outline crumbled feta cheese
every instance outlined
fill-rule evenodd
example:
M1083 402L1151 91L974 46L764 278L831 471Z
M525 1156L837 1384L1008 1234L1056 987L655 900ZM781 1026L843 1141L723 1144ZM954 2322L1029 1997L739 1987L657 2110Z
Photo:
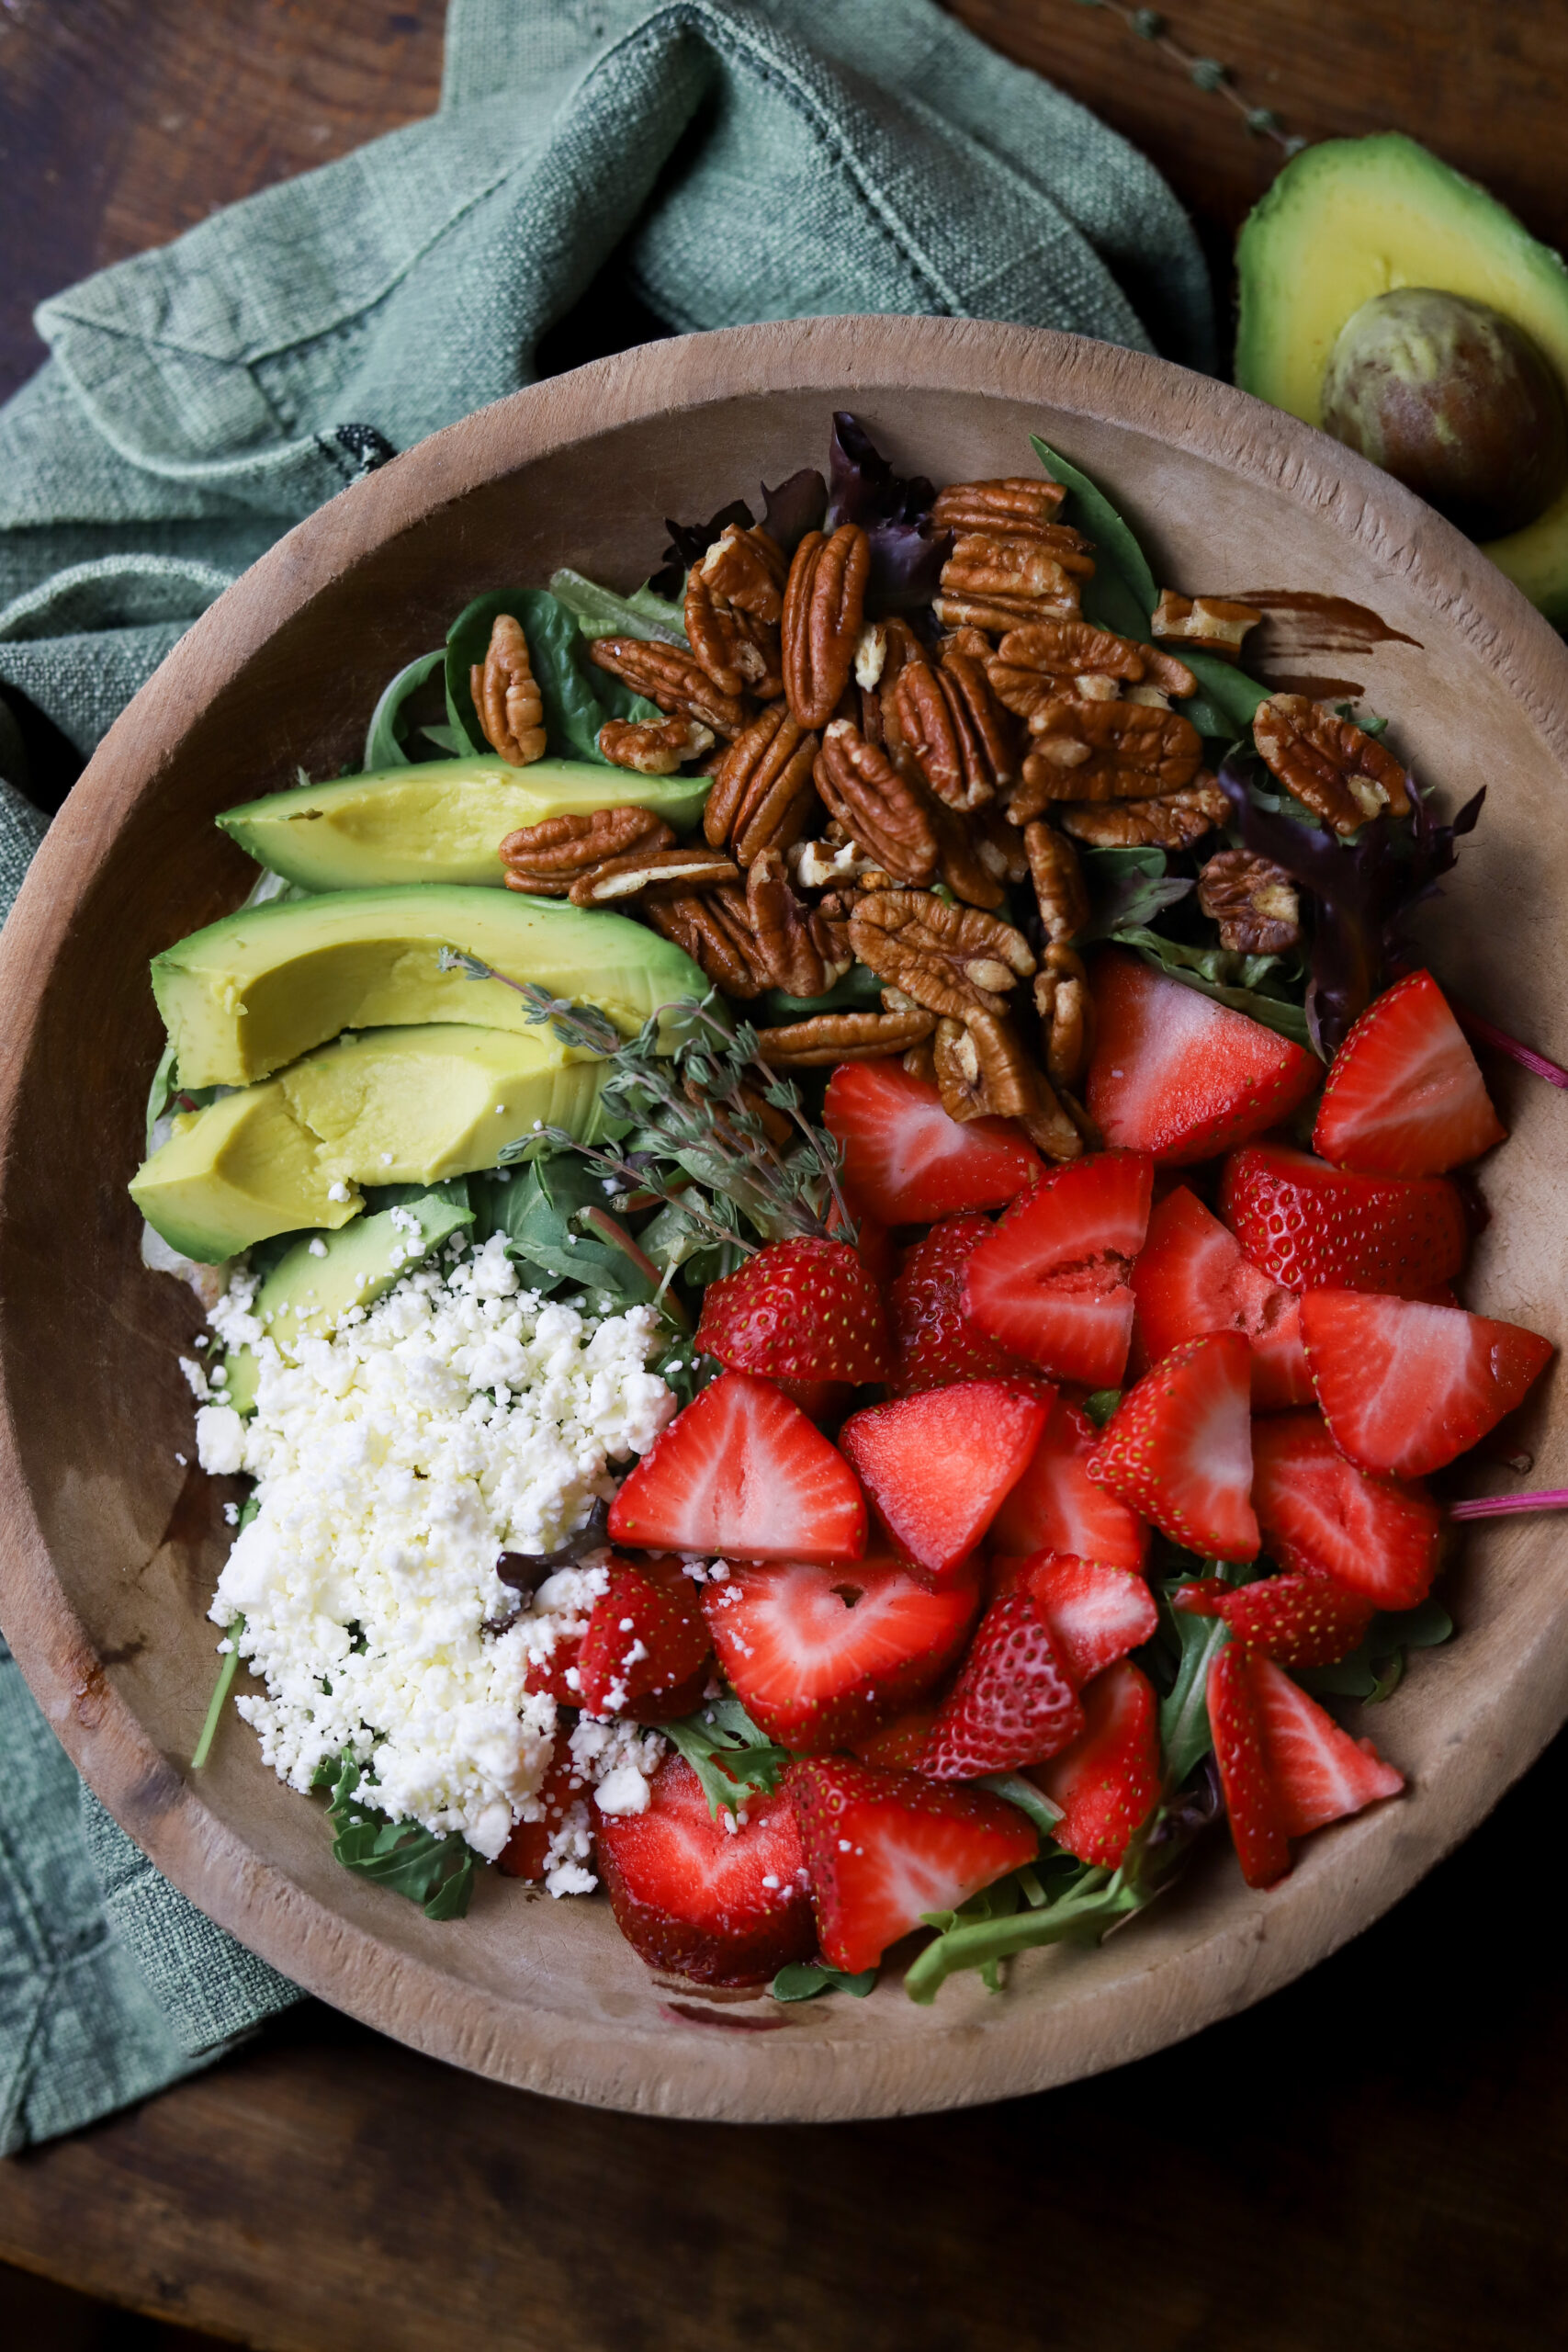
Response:
M328 1255L325 1240L318 1237L312 1238L308 1246L309 1252L313 1258L323 1259Z
M203 1470L214 1476L233 1476L244 1469L245 1425L239 1413L231 1405L216 1404L204 1407L196 1416L196 1434L198 1460Z
M345 1182L339 1181L329 1186L327 1196L329 1201L337 1204L346 1203L350 1197L349 1189Z
M210 1395L210 1386L204 1368L191 1358L181 1356L179 1365L194 1397L200 1403L207 1403Z
M608 1774L595 1788L594 1801L600 1813L613 1816L625 1816L647 1812L649 1803L649 1783L634 1764L626 1764Z

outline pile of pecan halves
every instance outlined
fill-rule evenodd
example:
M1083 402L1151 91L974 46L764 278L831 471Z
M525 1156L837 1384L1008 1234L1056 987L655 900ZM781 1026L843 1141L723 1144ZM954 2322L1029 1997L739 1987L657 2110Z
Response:
M711 775L701 834L682 843L657 815L631 805L553 819L509 834L500 850L511 888L637 914L687 952L726 996L744 1001L773 989L816 999L859 962L881 980L881 1011L827 1012L760 1031L761 1051L780 1070L890 1057L935 1083L952 1117L1012 1116L1050 1159L1072 1159L1096 1140L1077 1094L1091 1049L1092 999L1076 943L1090 911L1077 843L1190 849L1229 814L1194 727L1171 704L1197 692L1193 673L1169 651L1112 635L1080 617L1081 583L1095 571L1088 540L1056 519L1066 492L1049 480L1005 479L954 484L937 494L931 521L951 538L927 641L904 617L866 619L870 542L856 525L807 534L789 560L764 528L730 524L688 572L684 646L623 636L593 640L590 658L665 714L660 723L607 720L597 741L608 762L647 775ZM1257 746L1281 784L1337 831L1353 831L1377 805L1404 806L1404 771L1370 738L1305 697L1281 695L1258 712ZM1229 946L1276 954L1300 937L1295 891L1281 870L1243 851L1221 850L1201 871L1200 901ZM502 614L472 685L486 738L504 759L522 765L543 753L542 711L522 627ZM1164 594L1153 634L1233 654L1260 615L1243 605ZM1039 919L1026 933L1006 919L1010 888L1029 885Z

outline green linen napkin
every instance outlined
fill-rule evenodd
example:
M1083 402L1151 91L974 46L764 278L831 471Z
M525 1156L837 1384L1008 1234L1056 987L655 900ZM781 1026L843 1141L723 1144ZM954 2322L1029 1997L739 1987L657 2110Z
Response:
M830 312L939 313L1058 326L1207 367L1213 358L1210 288L1190 225L1149 164L1069 98L997 56L924 0L452 0L440 112L321 170L271 189L41 305L37 319L51 356L0 413L0 914L8 907L44 829L49 789L38 745L85 754L194 618L286 528L398 449L549 370L550 336L587 297L595 315L677 332ZM178 1897L80 1786L0 1642L0 1773L15 1797L0 1822L0 2153L69 2129L180 2076L296 1995L291 1986Z

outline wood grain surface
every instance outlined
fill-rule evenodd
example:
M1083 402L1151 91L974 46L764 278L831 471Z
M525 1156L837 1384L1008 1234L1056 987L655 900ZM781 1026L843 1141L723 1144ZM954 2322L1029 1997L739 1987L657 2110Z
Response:
M1201 2352L1515 2351L1559 2341L1565 2289L1560 2190L1568 2147L1568 2015L1543 1895L1560 1834L1568 1749L1561 1740L1487 1825L1392 1916L1304 1982L1188 2045L1081 2086L940 2120L771 2131L640 2121L552 2105L438 2067L312 2006L268 2031L251 2052L123 2118L0 2167L0 2253L28 2269L233 2340L314 2351L472 2342L579 2352L916 2346L1201 2347ZM0 392L22 379L41 355L27 320L41 294L430 107L439 75L441 0L394 10L348 0L0 0ZM1402 127L1488 182L1541 236L1568 240L1568 181L1559 162L1568 7L1479 0L1182 0L1166 13L1183 46L1231 66L1236 88L1306 137ZM960 0L959 14L1007 52L1040 68L1148 149L1197 216L1216 257L1280 153L1112 13L1068 0ZM0 2335L30 2348L192 2343L176 2329L95 2321L38 2279L0 2286Z

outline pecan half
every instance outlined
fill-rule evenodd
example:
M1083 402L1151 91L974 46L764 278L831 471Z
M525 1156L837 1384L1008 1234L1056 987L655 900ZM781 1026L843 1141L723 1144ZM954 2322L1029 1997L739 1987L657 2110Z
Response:
M1045 951L1042 969L1034 982L1034 1004L1041 1022L1042 1045L1047 1074L1055 1087L1077 1088L1089 1063L1093 1040L1093 1008L1087 971L1080 957L1064 944L1052 943Z
M1015 886L1029 878L1027 856L1018 830L1011 825L999 804L994 803L970 813L968 827L976 856L987 872L999 881Z
M864 600L870 563L869 542L864 529L845 523L829 537L819 531L807 533L798 546L790 567L783 605L782 642L784 689L791 712L802 727L816 729L828 725L852 679L855 654L864 621Z
M1024 823L1055 800L1102 800L1156 797L1182 787L1194 777L1201 763L1202 741L1189 720L1168 709L1123 701L1083 703L1063 698L1045 704L1030 721L1034 748L1023 762L1022 783L1008 810L1013 823Z
M1201 911L1218 923L1222 946L1247 954L1281 955L1301 943L1300 903L1296 889L1286 871L1268 859L1244 850L1226 850L1207 860L1198 877L1198 897Z
M760 1030L757 1034L760 1056L774 1069L829 1066L839 1062L879 1059L904 1054L929 1037L935 1026L935 1016L919 1008L879 1012L853 1012L818 1015L810 1020Z
M962 759L948 705L934 670L924 659L906 661L889 695L882 696L883 720L891 756L896 747L903 752L936 797L950 807L966 806L966 786Z
M625 637L609 637L592 640L588 647L590 660L668 713L694 719L721 736L733 737L745 725L749 713L741 699L720 692L699 662L677 646Z
M886 752L868 743L854 727L840 719L829 726L815 761L816 787L830 816L838 820L847 834L899 880L919 884L929 880L936 866L939 844L922 797L897 773Z
M547 746L542 699L535 682L525 632L515 616L504 613L495 616L484 662L470 666L470 691L483 734L499 755L513 765L525 765L543 758Z
M824 839L798 842L791 846L788 854L791 875L798 889L838 891L841 886L853 886L874 865L855 842L844 841L837 843Z
M1263 613L1240 602L1205 597L1190 599L1163 589L1150 624L1156 638L1178 639L1222 651L1235 651L1240 649L1248 631L1262 621Z
M499 845L508 888L539 896L567 896L578 876L605 861L632 851L651 852L671 847L676 837L668 824L646 808L621 806L589 813L562 815L509 833Z
M689 955L711 982L729 995L742 1001L761 995L771 983L756 952L742 891L734 886L705 893L649 899L642 910L650 925Z
M792 888L784 854L777 849L761 850L750 867L746 886L747 909L757 956L769 971L771 985L795 997L812 998L823 994L848 969L853 955L836 956L830 928Z
M1071 841L1044 822L1035 820L1023 828L1023 842L1044 935L1049 942L1064 944L1077 936L1089 921L1089 901L1079 859Z
M1062 587L1049 601L999 594L983 596L944 591L933 599L931 609L936 618L948 629L969 628L999 636L1051 614L1072 617L1078 612L1079 594L1077 581L1064 574Z
M995 861L985 856L986 840L976 828L976 810L964 816L932 798L927 811L938 842L938 876L946 888L967 905L993 910L1004 902L1006 894L1002 876L995 871Z
M901 1066L907 1073L929 1084L935 1085L936 1076L933 1044L931 1038L928 1037L919 1041L901 1056Z
M1047 480L1030 478L996 478L949 485L938 493L931 513L935 528L963 533L986 532L1010 537L1037 538L1048 535L1066 494L1064 485Z
M1196 680L1186 665L1156 648L1142 645L1080 620L1044 620L1009 630L986 665L989 683L1005 707L1027 718L1055 693L1075 692L1082 700L1108 693L1100 682L1116 679L1131 684L1146 682L1180 699L1196 692Z
M1268 767L1287 790L1337 833L1348 834L1386 808L1398 816L1410 811L1406 774L1396 759L1359 728L1303 695L1276 695L1260 705L1253 722L1254 741Z
M976 807L1013 784L1018 775L1018 755L1012 725L992 689L986 670L987 645L978 631L964 630L945 641L939 651L939 673L963 759L967 807Z
M953 905L919 890L871 893L860 900L850 920L851 943L859 960L918 1003L941 1015L962 1019L975 1012L1000 1016L1006 1010L1006 992L1035 970L1035 960L1022 934L993 915L976 908Z
M739 869L727 858L700 844L694 847L663 847L648 850L637 849L606 860L577 876L568 893L572 903L583 907L618 903L656 888L677 896L739 882Z
M962 1022L944 1018L938 1023L933 1043L934 1075L945 1111L960 1123L982 1116L1007 1116L1018 1119L1033 1140L1055 1159L1080 1157L1083 1146L1074 1124L1058 1104L1050 1085L1005 1019L979 1012Z
M716 848L728 841L743 867L764 848L787 848L801 838L815 817L818 807L812 776L818 749L818 737L803 729L782 700L770 704L734 741L716 774L704 812L705 837Z
M779 627L784 573L783 554L767 534L730 525L688 574L684 604L684 628L697 660L720 691L734 697L749 692L769 701L781 692L782 678Z
M941 585L953 594L1050 598L1059 593L1064 577L1090 578L1096 570L1088 538L1065 525L1054 524L1028 538L1004 537L985 531L959 536L942 570Z
M600 728L596 741L602 755L613 764L649 775L671 775L686 761L696 759L714 746L715 738L710 729L692 719L677 717L661 723L608 720Z
M730 524L706 551L696 569L716 595L729 605L775 627L782 619L784 593L788 567L782 548L761 525L748 527Z
M1156 845L1174 850L1185 849L1228 820L1229 804L1213 777L1204 773L1180 791L1153 798L1122 802L1058 804L1053 812L1064 831L1077 840L1095 847Z

